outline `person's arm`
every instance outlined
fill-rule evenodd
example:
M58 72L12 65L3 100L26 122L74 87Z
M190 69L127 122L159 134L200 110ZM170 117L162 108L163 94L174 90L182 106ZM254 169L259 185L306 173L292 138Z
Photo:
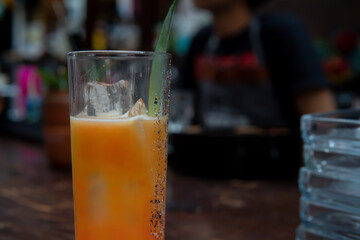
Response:
M326 80L320 60L313 46L313 44L302 24L292 17L279 15L269 19L268 31L266 35L269 44L267 48L271 57L269 64L272 69L278 85L282 88L283 95L292 96L293 104L294 109L298 116L309 113L332 111L336 109L335 100ZM284 91L289 91L285 94Z
M334 97L331 91L327 89L311 89L313 90L302 91L296 94L294 97L295 106L299 115L300 116L304 114L321 112L325 112L334 111L336 108L336 104L334 98Z

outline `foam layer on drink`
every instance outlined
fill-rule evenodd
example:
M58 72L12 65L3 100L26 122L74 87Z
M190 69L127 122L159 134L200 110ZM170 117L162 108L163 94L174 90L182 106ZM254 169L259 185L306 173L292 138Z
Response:
M129 109L129 111L124 114L120 114L119 112L115 110L105 111L106 112L100 111L93 115L88 115L87 111L84 111L79 114L75 117L72 118L85 119L92 119L97 121L100 119L107 120L111 120L115 119L118 120L124 119L128 119L130 118L135 120L136 118L135 117L141 116L141 120L142 119L146 120L147 113L147 109L145 104L141 98ZM148 120L155 119L153 118L149 118Z
M140 115L132 117L126 117L118 115L118 116L113 115L111 116L103 116L91 117L80 115L75 117L69 117L74 121L82 121L101 122L124 122L140 120L153 121L154 121L158 118L151 117L147 115ZM162 119L165 118L167 117L163 117Z

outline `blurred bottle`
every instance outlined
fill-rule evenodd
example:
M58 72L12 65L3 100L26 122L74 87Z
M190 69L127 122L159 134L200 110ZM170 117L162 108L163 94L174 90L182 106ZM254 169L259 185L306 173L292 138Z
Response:
M38 121L41 117L41 111L39 107L41 103L42 89L42 84L41 77L38 72L37 66L33 65L21 65L16 69L15 76L15 84L17 90L13 99L12 102L11 108L8 113L8 116L11 121L19 121L28 120L29 122L33 122Z
M28 81L28 89L27 108L27 119L26 117L27 122L31 123L35 123L41 120L42 114L42 98L37 89L35 81Z
M5 102L7 97L12 97L12 90L10 85L9 84L9 77L0 70L0 115L1 115L5 108Z
M139 50L140 42L140 30L139 26L135 23L134 19L135 13L135 6L136 4L134 0L116 0L116 9L118 20L112 25L107 28L108 38L108 48L118 50Z
M95 26L92 37L92 49L95 50L103 50L107 49L107 45L106 30L106 24L104 21L100 20L98 20L95 25Z
M178 3L177 11L174 16L174 25L173 23L174 28L173 41L173 46L175 53L181 56L185 55L189 47L194 34L203 26L209 24L212 19L211 14L207 11L196 8L193 3L193 0L183 0Z
M180 90L174 89L171 94L170 102L171 102L170 114L169 129L169 133L179 133L183 132L190 126L194 116L194 110L193 106L194 98L192 91Z
M35 15L34 19L27 20L26 16L25 5L24 1L15 1L13 14L12 37L13 41L12 46L16 53L24 59L34 62L41 58L45 51L45 27L44 23L39 16Z

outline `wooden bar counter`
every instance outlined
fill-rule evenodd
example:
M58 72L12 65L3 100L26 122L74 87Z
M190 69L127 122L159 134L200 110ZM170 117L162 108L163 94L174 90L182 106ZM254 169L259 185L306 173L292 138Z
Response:
M281 240L295 239L295 231L299 221L298 212L299 194L296 181L254 181L232 180L211 180L192 177L169 171L166 234L166 240L258 240L262 239ZM72 188L71 175L71 170L55 170L48 166L42 145L0 136L0 240L70 240L74 238Z

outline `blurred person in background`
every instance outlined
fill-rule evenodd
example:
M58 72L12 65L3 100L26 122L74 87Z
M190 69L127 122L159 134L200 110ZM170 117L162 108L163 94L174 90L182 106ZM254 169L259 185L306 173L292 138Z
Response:
M311 41L303 27L297 20L290 16L283 14L273 14L255 15L254 10L267 0L193 0L196 6L210 11L213 16L213 24L202 29L195 35L186 58L181 78L184 87L195 90L196 102L196 122L207 128L231 128L241 126L255 126L261 128L299 128L299 116L307 113L331 111L336 108L332 93L328 88L320 62L312 45Z

